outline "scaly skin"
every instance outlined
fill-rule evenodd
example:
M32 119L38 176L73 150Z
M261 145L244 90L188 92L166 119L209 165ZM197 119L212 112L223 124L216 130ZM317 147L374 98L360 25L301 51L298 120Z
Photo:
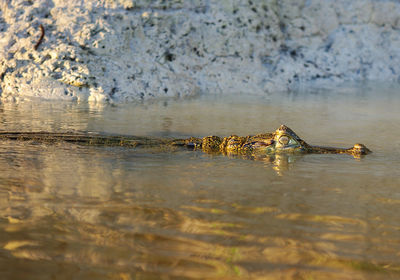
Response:
M169 146L181 146L194 149L201 149L207 153L220 153L230 155L240 154L261 156L266 155L286 153L314 153L349 154L358 157L365 155L371 152L364 144L356 144L351 148L340 148L313 146L309 145L285 125L281 125L274 133L267 133L242 137L234 135L223 138L216 136L209 136L202 138L198 138L178 139L174 140L131 136L112 136L83 133L58 133L36 132L0 132L0 140L22 140L49 143L53 143L63 141L78 144L96 146L118 146L133 147L142 146L146 147Z
M202 139L198 138L191 138L183 140L177 140L171 144L196 148L200 148L207 153L221 153L231 155L238 154L267 155L283 153L311 153L324 154L328 153L333 154L349 154L358 157L372 152L364 145L357 143L351 148L340 148L316 146L312 146L308 144L297 135L289 128L282 124L274 133L268 133L242 137L236 135L232 135L228 137L222 138L215 136L209 136Z

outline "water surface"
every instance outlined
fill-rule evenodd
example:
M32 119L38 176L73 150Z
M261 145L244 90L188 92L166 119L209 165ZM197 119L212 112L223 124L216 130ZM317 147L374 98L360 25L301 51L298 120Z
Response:
M0 105L0 129L18 131L87 131L147 136L174 137L239 134L244 135L275 130L283 122L311 144L351 147L356 142L364 143L374 152L359 160L347 155L312 155L255 160L205 154L199 151L176 150L170 151L131 149L112 147L86 147L63 143L47 145L41 143L2 141L0 147L0 279L297 279L400 279L400 140L399 87L381 87L361 86L340 88L333 91L318 91L260 96L245 95L209 96L191 100L159 102L101 107L69 103L39 102Z

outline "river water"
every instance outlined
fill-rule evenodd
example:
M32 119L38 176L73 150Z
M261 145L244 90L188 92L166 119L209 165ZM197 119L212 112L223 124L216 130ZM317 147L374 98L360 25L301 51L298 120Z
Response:
M365 86L343 87L333 90L314 90L288 94L205 96L190 100L165 101L113 106L82 105L73 103L33 102L0 105L0 130L25 131L89 131L105 133L165 137L248 135L274 130L284 123L310 144L349 147L358 142L365 144L374 153L358 159L348 155L309 155L258 160L205 154L200 151L176 150L146 150L115 147L88 147L64 143L46 144L28 142L0 141L0 279L319 279L400 279L400 86Z

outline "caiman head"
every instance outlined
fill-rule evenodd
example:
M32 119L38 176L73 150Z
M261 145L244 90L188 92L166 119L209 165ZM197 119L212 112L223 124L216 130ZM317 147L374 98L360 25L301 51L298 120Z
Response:
M351 148L339 148L329 147L311 146L299 137L295 132L285 125L281 125L273 134L262 134L246 138L245 142L242 146L242 151L250 152L253 154L268 154L291 153L318 153L345 154L349 154L355 157L360 157L372 152L364 145L357 143Z

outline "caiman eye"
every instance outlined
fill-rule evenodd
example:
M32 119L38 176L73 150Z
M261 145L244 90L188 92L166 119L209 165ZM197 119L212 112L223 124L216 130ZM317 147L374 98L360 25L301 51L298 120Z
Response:
M289 138L286 136L281 136L278 141L282 144L285 145L287 145L289 142Z

